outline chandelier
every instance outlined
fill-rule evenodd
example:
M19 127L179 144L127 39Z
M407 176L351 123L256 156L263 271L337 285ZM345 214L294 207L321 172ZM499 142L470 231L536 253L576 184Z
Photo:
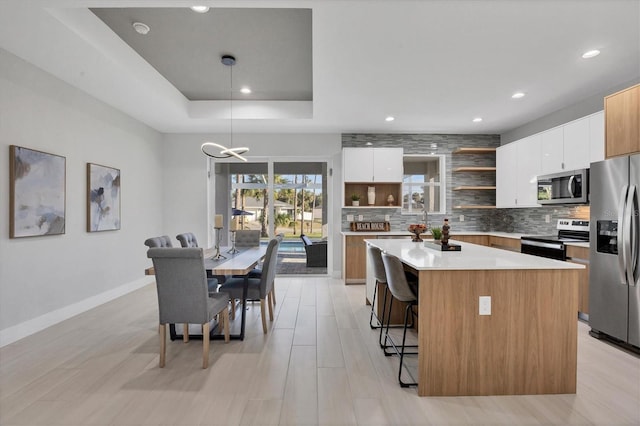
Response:
M213 158L222 159L234 157L242 161L248 162L246 158L241 155L249 151L249 147L241 147L233 148L233 69L233 65L235 65L236 61L235 57L231 55L223 55L221 58L221 63L228 67L230 71L230 147L228 148L218 143L208 141L203 143L201 147L202 152L206 155Z

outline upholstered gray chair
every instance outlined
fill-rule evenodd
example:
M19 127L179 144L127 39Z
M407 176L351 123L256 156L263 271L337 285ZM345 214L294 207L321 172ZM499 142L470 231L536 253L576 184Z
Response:
M172 246L171 239L166 235L162 236L149 238L145 240L144 244L150 248L158 247L171 248Z
M237 248L250 247L256 247L260 245L260 240L261 230L236 230L235 233L235 245Z
M228 306L229 294L225 293L209 294L208 289L202 248L150 248L146 256L152 259L155 271L159 310L160 338L160 357L159 366L164 368L166 355L166 324L180 323L184 324L183 339L187 343L189 339L188 324L200 324L202 328L203 350L203 368L207 368L209 356L210 323L217 314L219 323L224 329L225 341L229 342L229 317Z
M327 241L312 242L307 235L301 234L300 238L301 238L304 244L306 255L306 267L327 267Z
M417 295L410 285L407 279L402 262L395 256L383 252L381 255L385 270L388 289L396 300L406 303L405 315L404 319L402 343L398 345L389 334L389 325L391 318L391 310L390 308L386 319L383 319L386 329L385 337L384 341L385 355L391 355L385 349L389 347L393 348L396 354L400 356L400 360L398 374L398 380L401 387L416 386L418 382L404 382L401 377L404 358L406 354L417 354L417 351L413 352L406 352L406 348L417 348L417 345L406 345L406 339L407 331L409 324L409 316L418 316L413 308L418 305L418 299Z
M190 233L186 233L178 234L176 237L180 243L182 247L198 247L198 243L196 238L194 234L189 232Z
M259 268L255 268L251 271L248 273L249 278L260 278L262 274L262 267L257 267ZM275 306L276 304L275 287L275 278L274 280L272 294L273 305ZM275 237L278 241L281 244L284 238L284 233L278 233Z
M180 242L182 248L188 248L199 247L196 237L193 233L184 233L176 235L176 239ZM211 293L215 293L219 284L225 281L226 277L223 275L211 275L210 271L208 271L207 276L209 292Z
M267 334L266 313L265 300L268 304L270 321L273 321L273 308L274 304L273 289L273 285L275 277L278 247L280 243L278 239L274 238L268 244L260 278L255 278L233 277L229 279L220 287L220 291L229 293L232 303L232 317L234 317L236 299L242 300L243 296L243 290L246 278L248 285L246 299L251 300L260 299L261 314L263 333Z

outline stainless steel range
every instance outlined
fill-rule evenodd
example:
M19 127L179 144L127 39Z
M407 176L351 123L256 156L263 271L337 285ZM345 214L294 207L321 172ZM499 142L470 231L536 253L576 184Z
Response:
M565 219L559 219L557 225L557 235L537 236L525 236L521 237L521 253L528 254L560 260L566 260L566 242L589 242L589 220Z

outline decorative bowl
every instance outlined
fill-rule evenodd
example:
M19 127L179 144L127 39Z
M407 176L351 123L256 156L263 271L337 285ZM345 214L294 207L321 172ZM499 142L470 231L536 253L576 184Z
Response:
M426 231L426 225L422 224L412 224L408 226L408 231L414 234L414 236L412 239L413 242L419 242L423 241L420 236L420 235Z

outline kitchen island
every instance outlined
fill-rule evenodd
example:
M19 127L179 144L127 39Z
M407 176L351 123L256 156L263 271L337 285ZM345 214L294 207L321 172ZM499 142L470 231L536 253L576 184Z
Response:
M419 279L418 322L418 395L423 396L505 395L576 393L578 278L583 265L559 261L452 240L463 247L460 252L442 252L405 239L372 239L365 242L401 259L406 268L416 273ZM491 315L479 315L479 296L491 296Z

